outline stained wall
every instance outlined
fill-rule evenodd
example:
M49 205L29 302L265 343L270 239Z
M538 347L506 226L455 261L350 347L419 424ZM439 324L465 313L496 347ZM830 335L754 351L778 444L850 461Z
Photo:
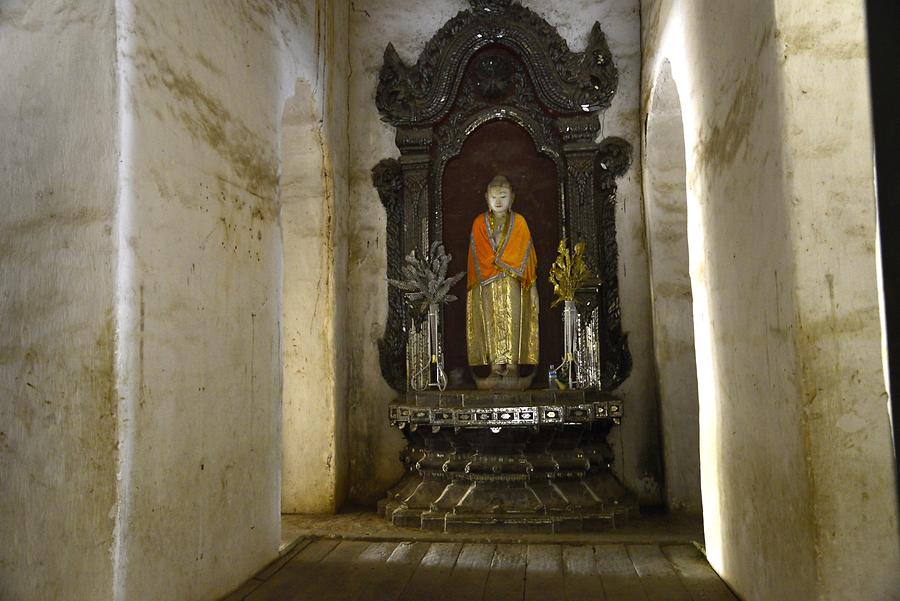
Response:
M114 383L116 252L116 163L118 155L115 15L112 1L90 0L83 2L4 2L0 8L0 176L0 461L0 536L5 542L0 553L0 599L111 599L113 587L112 552L115 526L117 399Z
M204 598L227 591L226 567L245 577L278 546L279 526L274 516L279 497L277 464L280 382L279 290L278 163L273 115L278 95L274 61L276 44L266 16L233 4L184 3L177 5L159 2L120 6L120 64L125 108L121 202L123 247L120 333L122 450L120 508L121 548L116 556L119 598ZM251 92L233 95L235 86Z
M300 63L306 55L317 59L313 69L303 69L283 110L281 134L281 215L283 246L283 309L284 368L282 455L282 513L334 513L346 499L348 484L348 334L347 330L348 182L349 149L347 104L349 57L348 52L348 6L341 1L320 6L318 20L320 24L316 47L300 49Z
M700 409L701 479L707 558L742 599L892 599L899 587L895 485L882 365L876 279L874 202L863 2L794 2L725 3L700 0L642 1L644 63L643 111L651 110L652 85L665 59L670 61L683 113L687 175L688 230Z
M3 276L0 385L8 402L0 405L0 531L8 545L0 557L0 597L7 599L215 599L241 583L278 554L283 456L316 442L310 434L282 428L284 320L296 306L311 306L320 294L329 305L320 321L330 347L320 354L316 341L303 342L326 365L314 386L289 398L319 438L343 445L338 373L340 316L346 242L341 241L346 202L346 119L326 119L330 108L345 103L346 10L317 2L77 2L43 0L5 3L0 11L0 44L4 57L0 102L4 212L0 220L0 272ZM285 170L294 188L287 201L327 216L310 236L333 250L300 296L283 299L283 282L299 270L282 251L302 234L281 228ZM328 170L298 174L282 147L287 101L305 85ZM324 458L307 474L302 496L338 498L339 456L327 478ZM329 192L308 193L303 177L327 183ZM324 397L330 405L325 411L314 405Z
M327 32L326 8L318 3L234 2L134 3L120 13L120 64L125 108L122 197L125 281L122 289L121 348L123 362L121 536L118 594L123 598L215 598L243 581L276 555L279 543L282 483L295 485L296 472L279 470L283 456L288 467L298 446L336 438L334 372L324 362L334 361L329 330L334 324L332 270L341 271L332 225L323 221L312 235L332 247L332 254L312 270L313 281L301 296L282 297L303 271L288 250L307 232L297 232L281 214L308 205L314 213L333 214L333 192L282 195L282 171L297 175L282 147L286 101L297 93L298 79L317 89L305 101L316 108L320 130L329 91L324 68L333 39ZM295 356L282 361L284 325L299 305L310 306L319 296L325 311L319 322L326 335L308 338L308 352L324 363L317 384L299 394L283 373ZM306 415L318 431L306 439L282 413L284 406ZM319 472L307 475L306 496L334 495L334 479L313 480ZM326 179L321 170L309 175L318 183ZM326 162L332 153L320 146Z
M403 473L397 456L403 445L402 435L387 426L386 406L397 394L384 382L379 369L377 340L383 336L387 312L385 213L371 180L371 169L380 159L398 156L392 128L382 122L373 101L384 48L391 41L406 64L413 64L427 41L456 13L469 7L463 0L402 3L379 0L354 1L351 18L350 134L351 138L350 194L351 198L348 313L355 333L350 351L350 496L355 502L374 503ZM584 49L593 21L601 22L619 72L619 88L612 105L601 118L601 136L617 135L632 143L636 160L619 183L617 223L620 258L619 280L623 322L635 364L631 376L619 390L625 403L627 418L612 439L618 446L618 469L631 489L647 504L661 501L661 468L658 443L658 419L653 372L647 266L640 189L640 154L639 95L640 62L638 1L614 2L527 0L522 3L550 21L575 51Z
M895 598L900 587L900 544L894 450L892 445L885 380L876 255L876 214L867 39L865 24L865 1L822 0L813 6L798 0L777 0L775 37L783 60L787 175L791 194L793 251L796 262L796 347L804 412L809 472L816 527L816 548L821 599Z

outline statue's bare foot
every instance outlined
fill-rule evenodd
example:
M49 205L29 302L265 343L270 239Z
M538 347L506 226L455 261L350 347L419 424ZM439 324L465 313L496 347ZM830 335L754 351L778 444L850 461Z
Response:
M502 377L506 375L509 367L505 364L492 364L492 373Z

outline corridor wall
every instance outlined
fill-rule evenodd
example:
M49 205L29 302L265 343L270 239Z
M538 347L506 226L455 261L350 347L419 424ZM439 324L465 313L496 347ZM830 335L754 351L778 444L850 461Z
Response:
M670 61L684 116L687 165L688 224L700 408L700 457L706 549L710 562L742 599L891 599L900 586L893 458L882 366L875 249L875 212L863 1L841 1L726 3L702 0L646 0L642 3L643 105L646 116L652 82L664 61Z

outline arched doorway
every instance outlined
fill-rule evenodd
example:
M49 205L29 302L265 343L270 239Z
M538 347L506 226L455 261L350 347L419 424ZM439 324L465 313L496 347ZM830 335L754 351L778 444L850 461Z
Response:
M280 183L283 256L282 273L283 308L282 313L283 376L282 427L282 513L331 513L336 512L346 495L347 467L346 446L346 412L339 406L342 401L340 391L342 374L335 367L336 356L340 353L336 311L328 308L335 302L336 256L333 176L328 137L323 130L321 112L314 89L306 80L297 79L293 96L285 102L281 126L281 170Z
M681 105L669 61L663 61L653 85L646 123L644 147L644 200L650 277L655 361L660 407L667 501L670 509L699 514L701 510L699 451L698 392L692 307L693 301L689 266L685 150Z

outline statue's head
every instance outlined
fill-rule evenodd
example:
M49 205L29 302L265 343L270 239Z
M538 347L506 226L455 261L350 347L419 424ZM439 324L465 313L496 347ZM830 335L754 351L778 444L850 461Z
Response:
M501 216L505 215L509 210L515 198L510 182L504 175L496 175L488 185L485 196L489 209L494 215Z

